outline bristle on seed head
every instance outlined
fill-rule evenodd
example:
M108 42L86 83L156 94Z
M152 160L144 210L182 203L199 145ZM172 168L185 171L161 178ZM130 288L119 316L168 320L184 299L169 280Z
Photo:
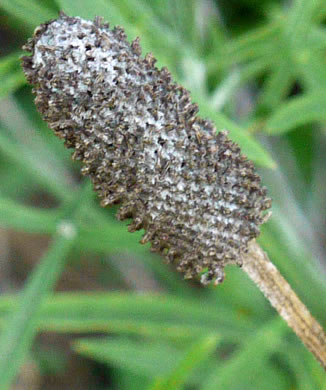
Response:
M75 150L72 157L83 162L82 173L90 177L103 205L117 204L121 206L117 216L120 220L132 217L133 221L129 226L130 231L144 229L143 243L150 242L152 250L160 253L188 278L200 275L203 283L223 280L223 270L226 264L241 264L241 252L246 251L248 242L259 235L259 225L265 221L270 202L251 161L241 154L240 148L229 139L224 131L218 133L212 123L197 116L198 108L192 101L188 91L174 82L166 68L159 69L155 67L155 58L150 54L142 57L138 38L130 45L122 28L111 29L98 18L93 22L61 14L59 18L36 28L33 38L23 47L32 54L23 58L23 68L28 81L33 85L38 109L56 135L65 140L66 146Z

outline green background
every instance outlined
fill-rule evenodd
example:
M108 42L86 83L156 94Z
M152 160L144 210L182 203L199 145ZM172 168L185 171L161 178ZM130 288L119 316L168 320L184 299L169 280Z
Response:
M87 179L80 177L78 164L70 162L70 154L46 127L35 110L31 88L27 86L20 65L21 47L39 24L57 16L60 9L71 15L91 19L98 14L111 24L124 26L130 41L140 35L143 53L151 51L158 60L158 66L167 66L176 80L191 91L194 101L199 103L201 116L212 118L218 129L227 129L246 155L255 162L273 200L273 217L263 227L259 242L321 324L326 327L325 241L326 149L326 5L325 0L223 0L42 0L0 0L0 331L0 390L12 388L17 381L22 381L27 389L170 389L291 390L326 389L326 377L319 365L269 305L260 292L240 269L228 266L226 280L221 286L204 288L196 281L184 281L181 276L138 243L142 233L128 234L125 224L115 221L115 208L101 209ZM31 373L35 376L33 384L27 384Z

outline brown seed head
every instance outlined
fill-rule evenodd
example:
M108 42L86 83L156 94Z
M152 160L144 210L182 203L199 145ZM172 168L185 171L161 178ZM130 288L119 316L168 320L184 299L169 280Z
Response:
M39 111L57 136L64 139L67 147L76 149L72 157L83 162L82 173L90 177L103 205L120 204L118 219L133 218L128 231L145 230L141 243L151 242L152 250L160 253L189 279L208 269L202 278L203 283L223 280L223 269L225 265L233 263L241 264L240 252L246 251L248 242L259 234L259 226L266 218L264 211L270 207L270 202L251 161L241 154L238 146L228 139L226 131L217 133L213 123L197 116L198 108L192 101L188 91L174 82L166 68L159 69L155 67L155 58L149 53L142 59L138 39L129 45L123 30L117 27L112 30L98 18L93 22L61 15L59 19L47 23L37 28L32 39L24 47L32 55L23 58L23 68L28 81L34 85L35 101Z

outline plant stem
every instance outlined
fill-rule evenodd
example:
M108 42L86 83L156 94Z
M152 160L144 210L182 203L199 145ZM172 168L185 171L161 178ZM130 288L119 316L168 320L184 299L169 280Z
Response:
M311 314L292 289L288 282L284 279L276 267L269 259L267 255L253 239L248 246L248 252L242 255L243 261L243 269L259 288L272 305L294 331L304 344L313 354L326 371L326 334L316 319Z

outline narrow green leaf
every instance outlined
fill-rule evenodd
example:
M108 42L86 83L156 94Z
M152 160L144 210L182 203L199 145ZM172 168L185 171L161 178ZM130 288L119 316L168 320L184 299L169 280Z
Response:
M201 383L203 375L193 379L193 368L210 355L215 350L217 343L217 336L210 336L197 341L187 352L168 343L161 341L151 341L145 340L139 341L121 338L117 339L103 339L98 340L90 339L82 339L74 343L74 349L83 356L87 356L100 362L106 364L114 365L116 368L125 369L133 373L147 377L154 378L158 376L168 376L167 381L157 382L149 388L154 389L176 389L183 382Z
M313 50L325 50L326 46L326 30L324 26L315 26L315 24L307 36L307 46Z
M268 58L259 58L259 59L252 61L249 63L240 67L240 76L239 85L244 84L259 76L265 72L266 72L270 65L270 59Z
M154 11L153 8L149 2L145 0L122 0L117 3L121 13L127 19L131 19L140 32L145 35L146 39L155 42L159 41L161 45L168 45L172 50L172 47L177 49L181 53L185 54L186 53L193 52L192 48L188 46L186 41L180 37L180 35L176 29L172 29L161 20ZM154 50L154 47L148 48L150 50ZM188 1L188 10L190 5ZM110 0L110 4L114 3ZM164 36L164 40L160 39Z
M201 302L195 299L183 298L167 295L145 295L122 293L77 294L57 293L42 306L42 310L39 317L38 326L40 330L62 332L112 332L117 333L138 334L157 337L159 335L172 338L185 339L204 336L208 334L220 334L225 339L232 339L237 340L240 335L246 336L255 329L255 325L247 318L238 316L234 311L221 302L213 306L211 302ZM8 314L15 308L17 303L15 298L1 296L0 301L0 323L3 324Z
M1 0L0 4L0 8L7 12L9 14L20 20L31 29L33 29L42 23L56 17L57 15L56 13L44 6L42 6L42 2L40 2L33 0Z
M28 353L38 329L38 319L43 304L50 294L64 267L69 252L73 245L78 232L74 220L80 209L84 201L89 197L90 186L86 184L83 188L65 209L65 218L61 220L57 227L57 230L50 248L28 280L20 296L16 307L12 312L0 337L0 389L5 390L9 388L18 372Z
M316 13L316 21L321 21L325 19L326 15L326 6L325 2L321 2Z
M167 343L160 341L155 341L151 342L145 341L134 341L130 339L121 338L115 339L102 339L101 340L87 339L78 340L73 346L76 351L80 354L91 358L103 363L130 370L135 373L151 377L159 375L165 375L172 371L179 362L182 357L182 353Z
M82 224L79 229L79 234L76 240L78 248L83 251L95 251L101 253L110 253L120 251L131 251L139 253L148 252L148 248L139 244L142 232L138 232L134 234L128 233L126 225L106 217L106 221L100 225ZM0 225L19 231L24 231L32 233L42 233L51 234L55 233L58 222L62 216L62 209L52 210L47 210L26 206L9 199L0 197Z
M12 200L0 197L0 225L9 228L20 231L26 231L32 233L48 233L53 234L56 230L57 224L59 220L59 216L57 212L52 210L39 209L34 207L28 207L20 204Z
M307 43L307 38L309 41L309 37L314 26L314 20L318 13L320 6L323 2L323 0L311 0L307 1L301 0L295 0L293 3L286 16L286 23L284 23L284 35L285 43L289 48L293 62L300 73L304 84L309 90L317 89L322 87L326 88L326 77L324 53L313 50Z
M202 387L203 390L212 390L228 388L232 382L234 388L240 386L244 388L249 387L254 377L263 371L267 361L273 352L278 350L283 340L284 335L288 330L287 324L279 318L276 318L260 329L250 337L244 341L243 346L237 351L224 363L217 366L215 372L210 376Z
M2 138L6 137L8 140L1 140L1 149L5 154L9 153L13 158L16 154L15 162L20 163L22 169L34 170L34 177L41 176L43 184L47 183L48 189L52 190L57 196L58 191L64 199L72 195L74 187L76 188L75 180L67 165L52 149L52 144L44 137L40 134L43 129L40 131L36 131L34 123L29 118L23 106L19 106L15 97L11 96L2 101L0 108L0 119L2 127L1 132ZM69 188L72 190L69 195Z
M292 67L289 66L290 59L288 57L288 53L284 52L282 56L278 58L277 63L273 64L271 72L268 76L261 93L259 99L259 105L270 108L271 110L275 110L279 105L282 100L286 97L290 90L295 80L295 75L293 71Z
M325 372L321 365L309 351L301 344L294 345L292 344L286 348L282 348L283 353L287 356L289 366L292 368L292 371L296 380L297 388L299 390L326 390L326 381Z
M265 362L264 368L258 373L254 377L250 378L250 384L246 386L246 390L256 389L263 390L288 390L292 389L293 382L291 376L287 370L285 370L283 365L278 365L274 363L272 358L270 361ZM243 386L241 385L236 388L238 390L242 390Z
M81 250L94 250L101 253L110 253L120 251L127 251L135 253L149 252L149 248L142 245L138 242L143 234L143 231L136 232L131 234L127 231L127 227L122 223L112 221L112 223L107 223L101 227L92 227L82 226L80 229L80 235L78 240Z
M249 30L249 32L240 35L239 37L229 41L224 47L218 48L218 52L212 51L208 60L208 66L210 70L215 69L227 68L236 64L244 63L250 60L262 57L266 57L268 55L272 61L273 59L271 54L275 49L275 40L280 33L281 27L279 21L270 23L258 28Z
M178 1L168 0L166 7L170 8L169 9L170 15L169 21L172 22L175 27L175 33L183 37L183 40L188 43L190 41L194 48L197 46L200 41L200 33L202 33L198 27L199 23L195 23L196 13L199 14L201 5L204 9L205 4L200 4L197 6L196 1L192 0L182 0ZM213 14L210 21L206 15L205 21L206 26L211 23L214 18ZM144 4L144 0L142 0L141 4Z
M314 122L322 121L326 120L326 113L325 109L326 103L326 92L324 91L313 92L305 94L305 95L293 98L286 103L285 103L269 117L265 125L265 130L268 134L277 135L287 132L299 126Z
M0 99L11 93L15 92L15 90L26 83L26 81L21 68L19 58L22 52L15 52L0 59Z
M0 388L4 390L9 388L26 356L32 343L37 330L37 317L41 307L45 299L49 294L62 271L69 251L73 243L73 235L70 234L71 224L61 225L60 230L55 237L52 245L45 256L41 260L39 265L28 281L27 284L20 297L18 305L10 316L6 325L0 336Z
M312 92L322 88L325 90L326 88L326 66L325 60L324 51L312 50L308 47L306 47L299 51L299 55L297 51L292 54L296 61L296 66L301 77L299 78L302 80L303 86Z
M21 71L16 71L18 72L12 72L10 73L3 79L0 78L0 99L7 96L8 95L15 92L15 91L26 83L25 77Z
M319 6L324 0L294 0L286 16L286 23L284 23L284 30L287 40L293 48L297 48L301 47L305 44L305 40L308 33L311 30L313 23L312 24L313 19L317 14Z
M206 383L210 373L215 372L217 363L216 359L211 355L215 348L217 342L213 336L207 338L205 344L196 342L197 348L193 345L186 353L184 348L177 348L169 343L159 341L137 340L120 338L110 339L83 339L74 343L75 350L82 355L108 365L113 366L117 369L122 369L127 371L133 375L140 375L144 377L153 378L158 376L167 377L167 381L155 382L149 387L152 389L164 389L177 390L180 383L179 380L179 374L182 378L183 382L192 385L201 387ZM269 370L267 374L263 371L256 375L252 382L260 384L264 382L262 376L279 374L276 370L268 365ZM281 385L277 389L284 389L284 381L280 378L276 377L271 384ZM276 389L272 386L267 386L268 390ZM187 369L187 378L183 377ZM234 383L231 380L229 385ZM176 377L174 373L179 373ZM237 381L242 379L237 377ZM194 363L197 366L195 370Z
M17 69L20 68L20 64L19 59L22 53L20 52L15 52L3 57L0 58L0 77L2 77L6 74L13 70L13 68Z
M6 136L3 127L0 130L0 152L7 158L19 166L19 168L28 174L45 189L48 190L60 199L64 199L66 200L71 199L72 194L69 190L69 187L61 181L55 180L40 166L39 161L36 156L31 154L31 151ZM65 181L64 177L61 178Z
M219 338L216 336L209 336L195 342L189 349L181 360L176 366L170 374L165 378L156 380L149 388L149 390L176 390L180 388L187 380L193 374L193 370L201 363L209 357L216 349Z

